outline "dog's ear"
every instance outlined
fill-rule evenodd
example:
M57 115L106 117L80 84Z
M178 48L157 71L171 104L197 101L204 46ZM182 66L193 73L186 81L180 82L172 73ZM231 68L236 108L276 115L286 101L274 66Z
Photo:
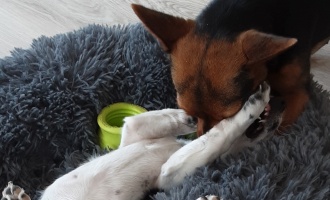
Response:
M265 33L259 32L255 30L249 30L244 32L239 36L242 47L243 52L247 58L249 64L262 61L267 60L273 57L286 50L292 46L298 41L294 38L288 38Z
M177 41L179 39L187 34L191 30L194 25L194 20L186 20L182 18L176 17L156 11L152 10L136 4L131 4L134 11L152 35L156 37L160 43L160 44L164 51L170 52Z

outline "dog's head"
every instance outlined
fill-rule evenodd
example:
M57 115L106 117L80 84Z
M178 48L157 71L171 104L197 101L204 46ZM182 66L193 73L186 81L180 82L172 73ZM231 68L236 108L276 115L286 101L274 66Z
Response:
M164 50L170 54L172 62L172 77L177 93L177 100L179 107L183 109L189 114L198 118L198 131L199 135L203 134L221 120L232 116L239 111L244 103L248 98L267 77L267 69L264 63L296 43L296 39L281 37L252 30L247 30L224 38L220 38L203 31L203 27L210 25L198 23L192 20L186 20L181 18L175 17L137 5L132 5L134 11L152 35L156 37Z

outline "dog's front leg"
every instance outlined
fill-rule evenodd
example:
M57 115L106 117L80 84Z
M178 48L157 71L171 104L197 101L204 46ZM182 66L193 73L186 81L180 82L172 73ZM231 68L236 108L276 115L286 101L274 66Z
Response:
M269 95L270 89L268 85L264 84L260 88L258 92L251 96L240 111L233 117L223 120L215 126L208 132L204 135L184 146L174 153L162 167L161 173L158 179L158 186L165 189L181 182L185 176L193 173L195 169L215 160L218 157L227 151L235 140L242 135L245 131L259 116L263 111L269 100Z
M122 133L121 143L119 148L133 143L145 139L153 139L167 137L171 137L175 138L176 136L181 135L188 134L196 131L196 122L192 117L188 115L181 109L164 109L162 110L151 111L134 116L125 118Z

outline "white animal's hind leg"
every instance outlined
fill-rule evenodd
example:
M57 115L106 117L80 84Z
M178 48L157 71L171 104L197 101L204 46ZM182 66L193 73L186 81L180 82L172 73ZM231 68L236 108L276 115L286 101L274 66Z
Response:
M190 116L186 114L183 110L179 109L162 109L164 110L151 111L134 116L128 117L125 118L122 133L121 143L119 148L136 142L145 139L153 139L165 137L175 137L179 135L183 135L191 133L196 131L196 121Z

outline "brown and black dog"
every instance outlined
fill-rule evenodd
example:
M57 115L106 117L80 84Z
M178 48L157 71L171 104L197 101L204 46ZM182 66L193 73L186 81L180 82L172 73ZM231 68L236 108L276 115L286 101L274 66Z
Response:
M310 55L328 42L330 35L330 0L214 0L205 8L195 20L187 20L145 8L139 5L132 5L134 11L152 35L156 37L164 50L170 54L172 62L172 77L177 93L177 101L179 106L189 114L198 118L198 132L200 136L221 120L232 116L239 111L246 100L265 79L270 84L273 97L270 102L270 111L262 114L261 119L265 118L265 114L270 115L265 123L255 122L247 134L250 138L256 136L264 129L274 130L280 127L285 128L296 120L303 110L309 98L310 68Z

